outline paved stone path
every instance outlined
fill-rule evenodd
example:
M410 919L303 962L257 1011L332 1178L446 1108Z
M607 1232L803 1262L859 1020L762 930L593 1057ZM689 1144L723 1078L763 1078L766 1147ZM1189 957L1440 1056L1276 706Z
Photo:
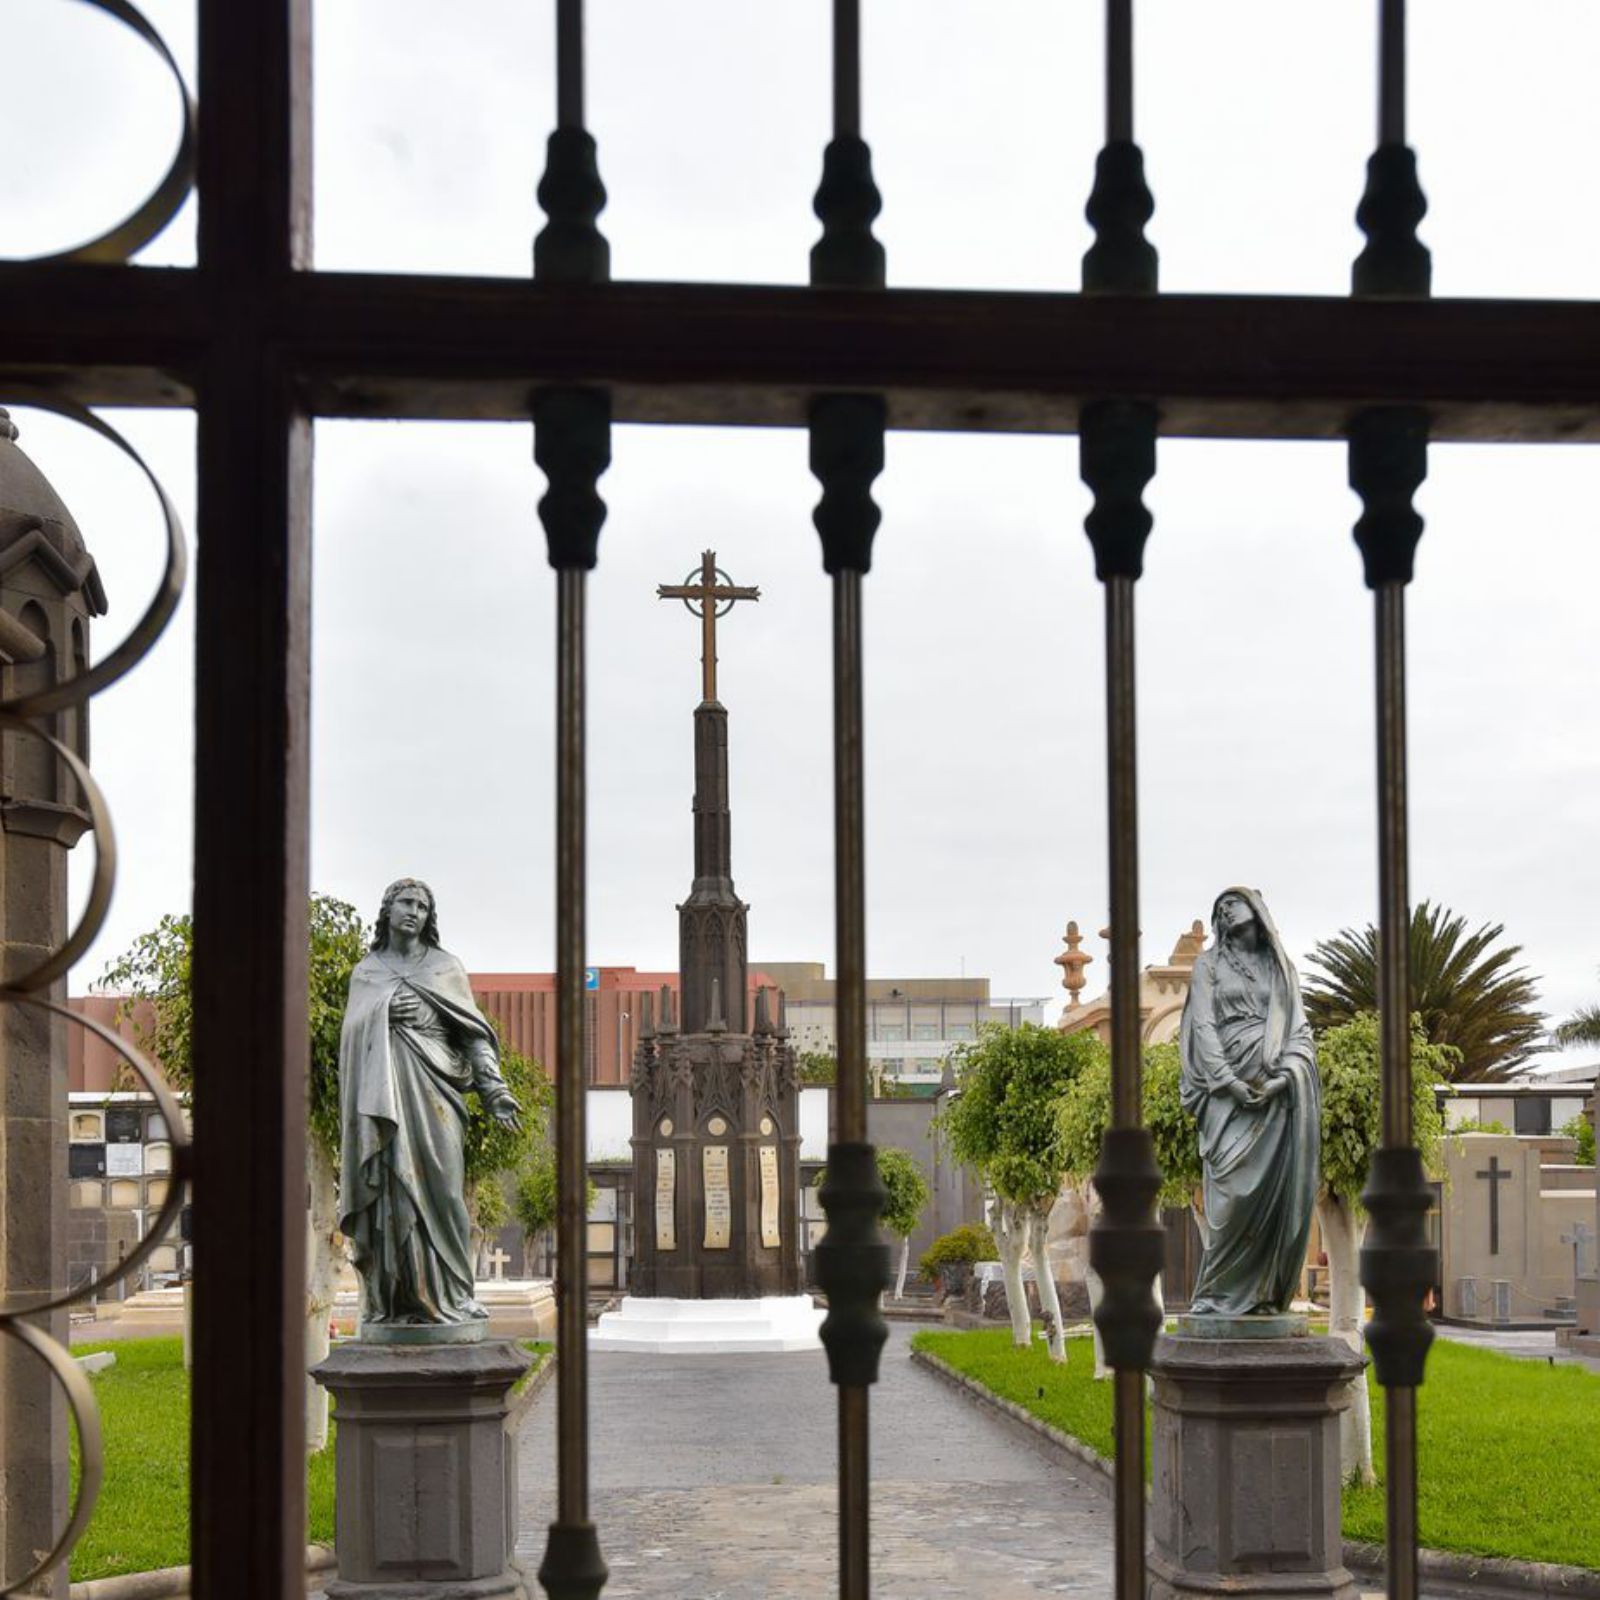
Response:
M592 1509L611 1574L605 1600L818 1600L836 1590L836 1401L821 1353L739 1357L596 1355L591 1360ZM1111 1508L1097 1476L1036 1445L1026 1431L981 1408L909 1361L907 1327L895 1325L885 1350L882 1380L872 1395L874 1600L918 1600L981 1594L988 1600L1109 1592L1111 1571ZM538 1566L554 1507L555 1387L550 1385L533 1405L521 1434L521 1557L530 1573Z

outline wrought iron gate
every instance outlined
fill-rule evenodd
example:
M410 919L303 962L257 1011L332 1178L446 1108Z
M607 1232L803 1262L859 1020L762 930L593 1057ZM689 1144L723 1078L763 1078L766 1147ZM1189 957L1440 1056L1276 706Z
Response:
M1421 522L1412 509L1431 439L1590 440L1600 435L1600 311L1592 302L1431 302L1415 161L1405 142L1404 0L1381 0L1378 133L1359 216L1367 237L1348 298L1162 295L1144 226L1152 205L1134 135L1131 0L1107 0L1106 137L1093 179L1081 293L1000 294L890 289L872 225L879 203L860 120L859 0L834 0L833 138L823 153L810 288L610 283L596 147L584 126L582 0L556 0L558 124L550 138L531 282L314 271L310 249L310 0L199 0L198 266L169 270L128 265L190 188L189 148L136 217L74 256L0 266L0 401L41 393L85 406L184 405L199 416L194 1054L232 1067L196 1075L200 1136L194 1154L194 1239L204 1278L195 1313L193 1522L197 1596L284 1600L303 1584L302 1359L310 436L313 417L531 419L557 608L559 1325L559 1510L541 1575L552 1597L595 1596L603 1585L602 1543L589 1519L584 1298L585 590L606 509L597 493L615 421L806 427L822 498L814 514L832 587L840 1087L819 1268L832 1304L826 1337L839 1408L840 1594L868 1594L869 1400L884 1332L875 1304L887 1270L865 1114L862 600L879 513L871 496L888 428L1076 433L1105 615L1112 938L1114 1120L1097 1179L1106 1204L1092 1250L1108 1286L1102 1326L1116 1372L1116 1595L1143 1596L1142 1377L1159 1323L1150 1289L1163 1247L1152 1209L1158 1178L1140 1107L1135 612L1158 435L1344 438L1363 513L1355 528L1375 602L1384 1140L1366 1197L1375 1221L1362 1272L1377 1307L1369 1338L1387 1396L1389 1594L1416 1595L1414 1403L1429 1335L1421 1300L1436 1274L1423 1230L1429 1195L1411 1136L1408 1084L1404 599ZM127 0L86 1L157 42Z

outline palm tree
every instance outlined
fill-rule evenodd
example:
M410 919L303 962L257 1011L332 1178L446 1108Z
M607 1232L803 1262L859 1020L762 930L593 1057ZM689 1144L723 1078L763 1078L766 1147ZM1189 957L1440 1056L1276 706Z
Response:
M1600 1046L1600 1005L1590 1005L1581 1008L1554 1029L1552 1037L1559 1046L1582 1045Z
M1505 1078L1546 1038L1534 980L1525 967L1514 966L1522 947L1502 944L1503 924L1484 924L1469 935L1464 918L1424 901L1415 907L1410 927L1411 1011L1419 1014L1429 1042L1453 1047L1460 1055L1453 1077L1460 1082ZM1377 1010L1377 931L1370 925L1360 932L1346 928L1311 951L1304 997L1309 1021L1318 1033L1348 1021L1358 1013Z

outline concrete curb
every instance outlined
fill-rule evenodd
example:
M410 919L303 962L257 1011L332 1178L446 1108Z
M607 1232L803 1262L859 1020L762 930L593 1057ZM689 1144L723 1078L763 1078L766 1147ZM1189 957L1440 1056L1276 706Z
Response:
M188 1565L77 1582L69 1586L69 1600L186 1600L190 1593L191 1570ZM321 1545L309 1545L306 1551L307 1591L316 1586L316 1580L336 1571L337 1563L332 1548Z
M1093 1470L1095 1483L1109 1495L1113 1481L1111 1464L1092 1449L1064 1431L1035 1416L1019 1404L1004 1399L936 1356L914 1348L909 1354L913 1363L923 1367L950 1385L964 1391L981 1404L1000 1413L1037 1436L1056 1450Z
M1600 1571L1566 1565L1473 1555L1424 1548L1418 1551L1418 1574L1435 1596L1452 1593L1484 1600L1522 1600L1529 1596L1561 1597L1565 1600L1600 1600ZM1109 1495L1113 1481L1111 1463L1070 1435L1036 1417L1015 1402L1007 1401L929 1352L912 1349L912 1361L1039 1436L1066 1455L1095 1469L1100 1485ZM1386 1559L1382 1546L1356 1541L1343 1541L1343 1563L1356 1576L1381 1579Z
M1600 1600L1600 1571L1551 1563L1522 1561L1421 1548L1419 1555L1419 1577L1433 1593L1453 1592L1479 1597L1561 1596L1573 1600ZM1346 1540L1344 1547L1345 1565L1361 1577L1381 1577L1386 1557L1382 1546Z
M509 1431L516 1432L539 1395L552 1379L557 1363L557 1353L553 1347L545 1357L543 1362L522 1391L511 1400L507 1410L506 1427Z

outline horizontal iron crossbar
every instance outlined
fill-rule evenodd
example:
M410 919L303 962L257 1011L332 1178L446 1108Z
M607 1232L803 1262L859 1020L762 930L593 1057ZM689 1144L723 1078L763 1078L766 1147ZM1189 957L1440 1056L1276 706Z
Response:
M1084 399L1156 398L1163 435L1247 438L1337 438L1355 410L1379 404L1421 406L1430 413L1434 440L1600 440L1600 302L1458 300L1359 302L1339 298L1165 295L1149 297L901 289L882 291L641 283L556 288L518 280L315 272L278 279L260 310L264 333L307 410L320 416L488 419L526 419L536 384L607 385L619 422L803 426L814 394L855 389L885 393L892 428L1071 433ZM86 267L45 271L0 266L0 381L44 381L91 405L187 405L222 303L199 270Z

